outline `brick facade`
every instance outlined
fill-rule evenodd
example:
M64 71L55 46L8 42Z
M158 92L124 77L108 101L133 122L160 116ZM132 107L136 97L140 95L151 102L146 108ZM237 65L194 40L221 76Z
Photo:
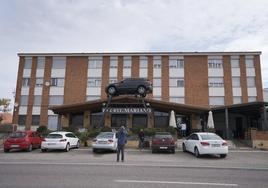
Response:
M231 67L230 60L230 56L223 56L223 61L224 77L224 82L225 98L225 105L229 105L233 104L233 100L232 83Z
M242 102L244 103L248 102L248 98L247 83L246 67L245 62L245 56L243 55L241 55L239 59L240 59L240 76L241 74L240 78L241 84L242 98Z

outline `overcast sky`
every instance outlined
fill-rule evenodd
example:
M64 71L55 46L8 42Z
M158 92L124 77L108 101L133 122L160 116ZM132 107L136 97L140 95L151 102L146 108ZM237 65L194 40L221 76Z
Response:
M17 53L39 52L139 52L176 51L180 52L187 51L262 51L261 60L263 86L268 88L268 0L223 0L219 1L211 0L120 0L0 0L0 98L11 98L16 86L18 63Z

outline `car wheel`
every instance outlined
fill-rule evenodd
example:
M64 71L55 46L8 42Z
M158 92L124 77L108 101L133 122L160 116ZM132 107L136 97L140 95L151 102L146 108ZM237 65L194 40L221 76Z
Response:
M95 148L93 148L93 153L97 153L97 149Z
M42 152L46 152L48 150L46 149L41 149Z
M76 145L77 150L80 146L80 141L78 141Z
M183 152L186 152L186 147L184 143L183 142L182 147Z
M28 147L27 151L30 152L31 152L33 148L32 144L31 143Z
M116 88L114 86L110 86L108 89L108 94L111 95L115 95L116 91Z
M68 142L65 149L65 150L67 153L70 149L70 144Z
M9 149L4 149L4 152L7 153L9 152Z
M194 152L194 154L197 158L200 157L199 151L197 147L195 147Z
M227 154L220 154L220 158L226 158Z
M146 90L144 86L139 86L137 89L138 94L141 94L139 95L144 96L145 95L146 97Z

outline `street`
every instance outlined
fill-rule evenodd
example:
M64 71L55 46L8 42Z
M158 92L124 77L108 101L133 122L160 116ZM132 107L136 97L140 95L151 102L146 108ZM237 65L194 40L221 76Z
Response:
M0 154L0 188L13 187L41 187L39 188L57 187L109 187L113 188L118 187L188 187L253 187L255 188L268 186L268 152L251 150L247 151L234 150L230 152L226 159L222 159L212 156L205 156L200 158L196 158L191 154L178 151L174 154L162 153L153 154L148 150L141 151L128 149L126 152L126 161L117 163L115 153L106 152L97 154L93 154L90 149L81 149L77 150L72 150L68 153L58 151L54 151L46 153L41 153L40 150L36 150L31 153L23 152L13 152L5 154L1 149Z

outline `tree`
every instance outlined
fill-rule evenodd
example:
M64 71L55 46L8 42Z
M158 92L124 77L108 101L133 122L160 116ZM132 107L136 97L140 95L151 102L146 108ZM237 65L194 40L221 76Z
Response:
M0 107L3 107L1 108L3 109L0 108L0 110L1 110L4 112L10 111L10 109L8 107L10 106L11 100L12 99L3 98L1 99L0 100Z

